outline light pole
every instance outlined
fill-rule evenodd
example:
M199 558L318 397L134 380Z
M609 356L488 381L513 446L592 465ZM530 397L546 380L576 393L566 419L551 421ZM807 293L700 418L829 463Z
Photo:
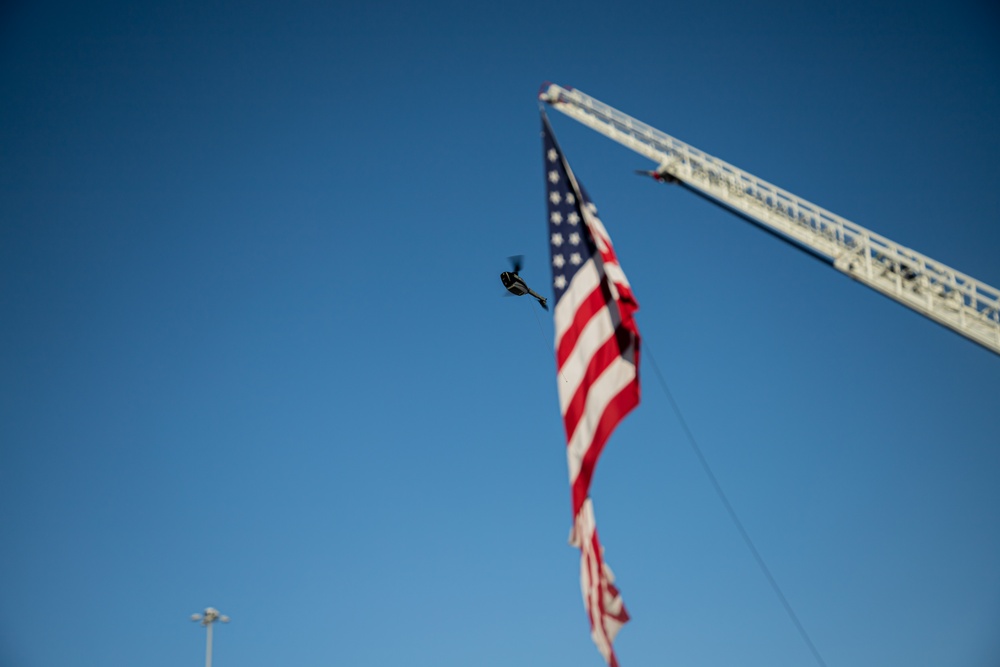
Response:
M200 621L201 625L205 626L207 630L206 659L206 667L211 667L212 661L212 626L217 620L227 624L230 620L228 616L220 614L218 610L212 607L207 607L201 615L197 613L190 616L192 621Z

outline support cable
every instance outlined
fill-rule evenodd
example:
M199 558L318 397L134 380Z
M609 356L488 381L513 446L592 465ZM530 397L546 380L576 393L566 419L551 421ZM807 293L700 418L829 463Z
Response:
M816 661L822 667L828 667L805 628L754 543L713 471L696 440L692 431L683 415L656 362L647 341L643 341L643 349L676 416L686 436L688 443L698 459L716 494L724 506L729 516L760 569Z

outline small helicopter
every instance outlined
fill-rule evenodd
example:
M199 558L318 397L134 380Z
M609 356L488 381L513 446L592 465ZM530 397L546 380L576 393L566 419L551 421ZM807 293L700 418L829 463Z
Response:
M523 256L513 256L509 258L512 263L513 270L502 272L500 276L502 282L507 291L516 296L521 296L528 294L534 297L545 310L548 310L546 298L541 296L529 288L522 278L518 275L521 268Z

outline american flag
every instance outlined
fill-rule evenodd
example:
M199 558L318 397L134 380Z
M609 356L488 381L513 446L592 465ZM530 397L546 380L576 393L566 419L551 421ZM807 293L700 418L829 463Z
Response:
M575 178L555 139L547 119L543 114L543 145L546 180L553 282L555 338L560 406L568 443L567 451L574 517L587 497L596 462L609 436L617 425L639 402L638 368L640 339L634 316L638 306L627 279L619 265L609 237L597 214L597 210Z
M581 549L581 586L595 644L611 667L618 665L612 646L616 633L629 618L598 541L589 488L598 457L614 428L639 402L638 364L640 339L634 316L639 306L618 263L610 238L597 215L597 210L575 178L543 113L543 152L546 180L554 298L555 343L560 406L567 437L567 452L574 522L570 543Z

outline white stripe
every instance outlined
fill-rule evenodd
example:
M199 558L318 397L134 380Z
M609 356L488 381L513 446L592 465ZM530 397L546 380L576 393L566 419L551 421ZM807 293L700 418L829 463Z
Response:
M605 263L604 266L606 274L613 283L625 286L626 287L631 287L625 275L620 266L616 263Z
M597 244L602 253L609 252L611 256L611 260L605 261L604 268L606 274L613 283L620 284L630 288L630 284L623 271L618 264L617 257L615 252L609 235L601 220L583 207L584 211L584 220L588 225Z
M575 516L568 543L572 547L583 548L584 543L584 539L589 539L589 535L595 530L596 526L594 518L591 498L589 496L585 498L583 503Z
M584 544L589 544L591 538L596 528L596 522L593 509L593 504L591 498L587 497L579 509L576 519L579 530L581 534L580 538L585 541L573 545L578 547Z
M589 207L585 206L580 207L583 219L591 231L595 241L599 248L611 248L610 237L605 228L601 220L590 211Z
M581 302L587 298L600 284L600 278L595 263L592 258L579 268L554 310L554 319L556 347L563 336L573 323L576 312Z
M596 313L585 325L573 349L567 357L560 371L559 394L561 414L565 415L567 405L572 399L584 378L588 367L596 351L614 335L616 327L616 321L612 319L610 311L605 307Z
M632 381L636 378L635 365L619 356L609 366L593 383L588 394L583 414L568 442L567 456L571 487L578 476L584 455L589 448L599 421L610 400Z

